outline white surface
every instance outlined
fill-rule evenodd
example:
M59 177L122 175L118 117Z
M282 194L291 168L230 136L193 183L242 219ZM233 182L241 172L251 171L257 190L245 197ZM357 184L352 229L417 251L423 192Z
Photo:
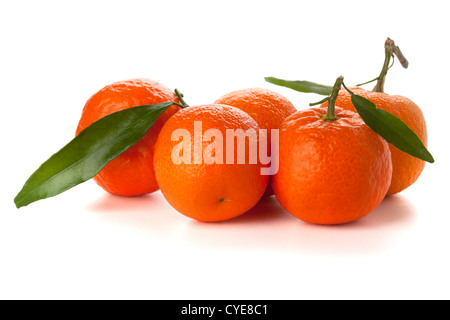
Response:
M449 46L447 33L450 27L447 1L421 1L368 3L359 1L78 1L71 4L59 1L12 1L0 3L0 84L2 100L1 142L0 299L35 298L242 299L369 299L450 298L450 261L448 247L450 240L450 213L448 208L449 174L448 128ZM94 92L114 81L145 76L182 91L190 105L208 103L231 90L259 86L275 90L285 95L300 109L322 97L299 93L265 83L263 76L309 80L331 85L341 73L350 86L378 76L384 57L382 45L387 36L395 40L411 63L407 71L398 63L390 70L386 84L386 92L408 96L423 109L429 128L429 148L437 162L428 166L417 183L401 194L387 199L369 216L353 224L331 227L309 225L294 218L281 209L274 198L266 200L248 214L226 223L206 224L190 220L171 209L160 193L136 198L122 198L109 195L90 181L54 198L38 202L17 211L12 200L31 173L44 161L72 138L84 103Z

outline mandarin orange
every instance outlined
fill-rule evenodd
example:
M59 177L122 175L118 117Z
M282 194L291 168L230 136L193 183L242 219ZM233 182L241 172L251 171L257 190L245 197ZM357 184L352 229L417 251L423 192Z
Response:
M390 185L392 176L392 163L388 143L366 125L357 113L334 106L344 77L339 77L329 98L329 108L317 107L299 111L287 118L281 127L279 153L279 170L273 178L273 187L278 201L289 213L306 222L317 224L341 224L351 222L366 216L382 202Z
M208 105L188 107L178 112L167 121L160 133L155 147L154 166L157 181L162 193L171 206L181 213L193 219L200 221L224 221L238 216L249 210L260 200L267 186L268 175L261 175L262 164L258 161L250 162L250 144L257 143L259 126L248 114L236 108L225 105L213 104ZM239 136L228 141L228 132L240 132L255 132L257 135ZM245 161L239 161L239 151L245 157ZM245 139L241 145L238 141L241 137Z
M229 105L242 110L249 114L258 124L261 129L267 129L267 144L269 154L271 154L271 129L279 129L286 118L297 111L293 104L286 98L282 95L274 91L262 88L250 88L248 89L236 90L224 95L215 101L215 103ZM271 185L271 177L264 195L269 196L274 194Z
M273 186L277 199L286 210L294 216L304 221L317 224L339 224L351 222L364 217L376 208L384 198L391 182L392 174L392 163L388 143L365 124L356 112L345 110L335 105L344 78L340 76L333 87L331 94L327 99L328 108L315 107L297 112L287 118L281 127L279 153L279 171L273 178Z
M126 196L134 196L154 192L158 189L153 167L153 152L158 135L164 123L181 108L173 104L161 115L143 138L122 154L108 163L94 178L97 184L112 194ZM77 134L94 122L114 112L141 105L151 105L169 101L179 102L174 92L157 82L147 79L131 79L110 84L96 93L89 99L84 107L76 132Z

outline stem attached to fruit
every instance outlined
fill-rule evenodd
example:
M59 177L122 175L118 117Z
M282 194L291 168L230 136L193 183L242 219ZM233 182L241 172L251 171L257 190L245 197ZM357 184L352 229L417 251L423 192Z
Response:
M328 106L327 113L323 118L323 120L330 122L337 120L339 118L335 116L335 104L344 79L343 76L339 76L336 80L335 84L334 84L332 92L328 99Z
M387 73L390 67L390 61L395 55L398 59L403 67L407 68L409 64L407 59L404 56L399 48L392 39L388 38L385 42L385 58L384 62L383 67L379 76L377 79L377 83L373 90L375 92L384 92L384 88L385 80Z
M185 96L177 89L174 90L174 91L181 103L181 107L184 108L186 108L190 106L185 102L183 98ZM178 103L177 105L179 105Z

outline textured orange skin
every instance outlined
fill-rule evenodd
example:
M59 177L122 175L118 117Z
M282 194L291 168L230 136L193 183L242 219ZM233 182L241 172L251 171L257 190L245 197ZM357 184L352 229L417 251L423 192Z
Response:
M395 115L408 125L418 136L426 147L427 145L427 132L426 123L422 111L416 104L406 97L395 95L390 95L383 93L374 92L355 87L350 89L356 94L362 96L371 101L379 108L389 112ZM390 195L398 193L409 187L418 179L424 168L425 162L406 153L389 144L392 158L393 170L392 182L387 194ZM356 111L352 103L350 94L345 90L341 90L337 99L336 104L347 110ZM321 106L325 107L329 104L326 103Z
M267 146L270 153L271 137L271 129L279 129L286 118L297 111L293 104L288 99L276 92L262 88L251 88L249 89L244 89L231 92L221 97L215 101L215 103L229 105L242 110L249 114L258 124L261 129L266 129L268 141ZM271 184L271 177L270 179L264 196L269 196L274 194Z
M180 111L168 120L161 131L155 147L154 165L156 177L162 193L171 206L181 213L193 219L200 221L221 221L231 219L244 213L250 209L260 200L267 186L268 177L260 174L261 164L248 164L249 142L246 138L246 164L227 164L225 154L226 142L226 129L251 129L259 130L257 123L246 113L236 108L224 105L213 104L189 107ZM203 161L199 164L194 164L194 121L202 121L203 134L207 129L217 129L222 133L224 141L224 159L223 164L207 164ZM174 164L171 157L173 148L182 140L172 141L172 133L177 129L185 129L189 131L191 136L191 164ZM212 142L202 142L203 149ZM237 145L235 140L234 151Z
M385 196L391 182L392 166L388 144L363 123L362 119L356 113L336 107L336 116L341 119L331 122L323 121L322 116L327 112L326 108L315 107L305 110L299 111L286 119L280 131L280 147L279 154L280 168L278 172L273 178L273 186L277 199L286 210L303 221L316 224L342 224L357 220L367 215L379 205Z
M159 189L154 175L153 162L154 147L159 133L164 123L181 108L173 104L161 115L143 138L118 157L108 163L94 178L97 184L110 193L123 196L135 196L153 192ZM88 100L83 110L76 132L77 134L92 123L112 113L136 106L156 104L169 101L178 102L176 95L171 90L159 83L148 79L131 79L110 84L99 91Z

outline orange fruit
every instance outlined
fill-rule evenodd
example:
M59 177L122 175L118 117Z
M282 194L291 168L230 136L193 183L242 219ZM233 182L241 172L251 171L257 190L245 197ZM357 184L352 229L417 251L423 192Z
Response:
M393 114L399 118L409 126L418 136L425 146L427 146L427 129L425 119L421 110L413 101L405 97L397 95L391 95L384 93L370 91L357 87L351 89L354 93L363 97L373 102L377 107ZM389 144L392 158L393 170L392 181L387 194L390 195L400 192L412 185L418 179L424 168L425 162L406 153ZM345 90L341 90L335 103L342 108L357 112L351 102L351 95ZM329 104L326 102L321 106L325 107Z
M94 178L97 184L111 194L126 196L135 196L153 192L159 189L155 178L153 166L153 152L157 137L164 123L181 108L173 104L162 114L143 138L122 154L108 163ZM112 113L136 106L156 104L169 101L178 102L176 95L171 90L159 83L148 79L131 79L110 84L96 93L89 99L84 107L76 132L77 134L94 122Z
M171 206L184 215L199 221L221 221L233 218L244 213L253 207L261 198L266 188L268 179L268 175L261 175L262 166L259 161L250 162L250 144L260 137L245 138L245 150L238 148L238 139L233 139L232 143L226 144L227 130L259 130L257 123L246 113L234 107L216 104L208 105L188 107L178 112L167 121L160 133L155 147L154 166L157 181L162 193ZM245 157L243 163L238 163L239 149ZM214 131L216 135L208 140L203 136ZM233 147L236 154L226 152L227 147ZM218 136L222 136L223 144L220 145ZM233 161L226 160L230 153ZM215 148L211 147L213 143L217 143ZM179 149L180 145L184 145L183 149Z
M316 224L340 224L350 222L361 218L367 215L379 205L385 196L391 182L392 166L389 148L387 142L365 125L357 113L342 109L337 106L334 112L339 119L332 121L323 121L323 116L327 113L327 109L322 107L315 107L297 112L286 119L280 130L279 163L279 170L273 178L273 187L278 201L291 214L304 221Z
M267 129L267 138L268 154L271 154L271 129L279 129L286 118L297 111L293 104L288 99L276 92L262 88L251 88L249 89L244 89L231 92L221 97L214 102L218 104L223 104L235 107L244 111L250 115L258 124L261 129ZM273 191L271 185L271 178L264 195L267 196L273 195Z

